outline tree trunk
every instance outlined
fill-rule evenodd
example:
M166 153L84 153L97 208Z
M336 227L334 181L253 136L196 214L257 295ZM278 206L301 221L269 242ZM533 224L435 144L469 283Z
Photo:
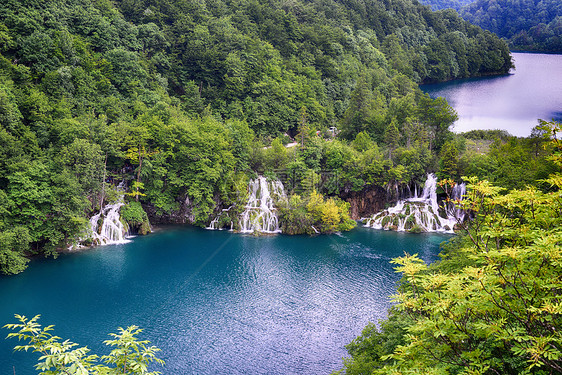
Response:
M102 210L105 197L105 186L106 182L107 162L108 156L107 151L105 155L104 167L102 183L102 189L100 197L100 211Z

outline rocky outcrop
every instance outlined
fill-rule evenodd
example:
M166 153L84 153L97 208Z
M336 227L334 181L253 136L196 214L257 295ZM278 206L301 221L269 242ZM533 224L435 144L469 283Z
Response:
M179 210L175 210L170 212L163 212L155 207L151 204L143 204L143 208L147 214L151 224L157 225L164 224L193 224L195 219L192 213L192 205L189 198L184 198L186 199L181 201Z
M383 187L372 187L358 192L349 192L341 197L350 204L350 217L354 220L358 220L362 218L370 216L375 212L382 210L392 197Z

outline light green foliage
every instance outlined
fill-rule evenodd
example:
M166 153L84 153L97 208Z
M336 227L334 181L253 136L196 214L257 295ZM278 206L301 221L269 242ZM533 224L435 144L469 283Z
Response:
M430 149L440 151L441 148L451 135L449 128L458 118L457 114L453 108L448 104L444 98L440 97L434 100L425 94L420 98L419 102L420 120L425 124L427 124L429 131L429 137Z
M40 375L61 375L65 374L80 375L105 375L132 374L157 375L161 372L147 370L148 366L154 362L163 366L164 362L155 355L160 350L153 346L148 346L149 341L143 340L138 340L137 336L143 331L134 325L125 329L119 328L118 333L110 333L111 339L103 342L113 348L108 355L99 356L91 353L89 349L67 340L61 342L61 338L51 334L53 326L42 327L38 322L39 315L29 319L24 316L16 315L16 319L20 322L13 324L7 324L3 327L15 331L8 334L8 338L15 338L28 343L14 347L15 351L32 351L40 354L39 362L34 366Z
M446 142L444 146L441 151L441 157L439 162L439 166L438 177L442 179L450 179L457 180L460 176L459 177L458 159L459 153L454 143L450 142Z
M100 146L85 139L75 139L71 144L62 148L60 154L60 162L72 172L82 187L83 191L91 200L95 206L97 196L101 193L103 180L104 158Z
M355 136L357 137L353 140L352 145L357 151L362 152L366 151L373 147L373 142L368 133L364 132L360 132Z
M347 231L353 229L357 224L349 218L349 203L343 201L337 198L330 198L326 199L314 189L304 200L300 195L293 194L286 204L281 206L280 211L280 222L284 233L291 234L299 234L306 233L310 234L319 233L333 233L337 231Z
M275 138L272 142L270 147L264 150L265 164L265 168L271 170L284 170L287 166L289 159L289 151L284 147L279 138Z
M407 343L397 348L389 358L396 360L395 368L439 368L453 373L486 372L493 369L501 373L528 370L560 371L562 363L560 325L560 292L562 285L558 277L562 272L559 242L562 238L560 208L555 194L544 194L532 189L499 195L501 190L485 182L473 180L469 188L468 199L461 205L475 213L476 217L466 234L469 239L452 257L467 257L471 263L452 272L442 272L439 265L430 269L414 255L395 260L397 270L404 275L404 283L395 298L398 303L398 309L413 319L414 323L408 328ZM515 360L505 361L511 355Z
M495 131L473 131L462 135L466 140L464 149L458 147L459 153L458 164L459 174L477 176L482 179L486 179L509 189L517 188L522 189L529 185L539 185L543 190L550 187L539 182L557 169L552 161L548 160L548 150L543 146L547 145L548 139L537 130L534 135L527 138L517 138Z
M312 217L306 209L306 203L300 195L292 194L286 204L279 207L279 212L280 224L283 232L287 234L302 234L306 233L311 234L315 231L312 229L313 221Z

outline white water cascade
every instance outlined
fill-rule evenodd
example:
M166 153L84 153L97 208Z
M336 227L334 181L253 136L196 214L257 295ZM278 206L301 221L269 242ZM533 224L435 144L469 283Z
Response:
M239 217L240 232L245 233L252 233L256 232L263 233L280 233L279 224L275 204L276 200L286 199L286 196L283 185L279 180L268 181L265 177L261 176L256 179L250 181L249 186L249 197L244 211Z
M213 230L223 230L224 228L225 227L221 227L221 220L222 216L229 212L230 210L233 206L231 206L226 209L224 209L210 222L209 226L206 227L206 229ZM230 230L233 230L234 225L232 221L230 221Z
M437 177L433 174L429 174L425 183L421 196L417 197L417 190L414 197L404 200L399 201L395 206L382 211L374 215L366 221L365 225L376 229L380 229L413 232L446 232L453 233L453 230L458 221L464 219L464 212L456 208L451 204L444 210L439 210L436 191L437 187ZM466 191L465 185L461 184L454 187L452 199L461 199Z
M103 245L127 243L129 241L125 238L129 229L120 221L120 209L124 204L123 200L124 180L116 187L120 194L117 202L112 204L107 205L102 208L99 213L90 218L90 224L92 240L94 245Z
M463 222L466 217L466 211L455 205L454 202L462 200L466 194L466 183L460 183L462 184L457 184L453 187L450 198L451 198L451 202L448 203L446 207L447 216L456 218L459 222Z
M120 202L109 205L106 205L99 213L90 218L90 224L92 232L92 236L94 244L99 245L117 244L130 242L124 238L126 237L127 230L120 220L120 215L119 210L125 203ZM100 217L102 221L100 225Z

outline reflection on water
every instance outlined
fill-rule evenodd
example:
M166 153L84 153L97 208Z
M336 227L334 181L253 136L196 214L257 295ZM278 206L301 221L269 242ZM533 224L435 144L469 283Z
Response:
M526 136L530 135L532 128L538 124L538 118L549 121L553 119L558 120L562 119L562 55L531 54L523 53L513 53L516 70L505 76L459 80L438 84L422 85L421 89L432 97L444 96L459 115L459 119L452 128L456 132L463 132L475 129L498 129L507 130L510 134L518 136Z

